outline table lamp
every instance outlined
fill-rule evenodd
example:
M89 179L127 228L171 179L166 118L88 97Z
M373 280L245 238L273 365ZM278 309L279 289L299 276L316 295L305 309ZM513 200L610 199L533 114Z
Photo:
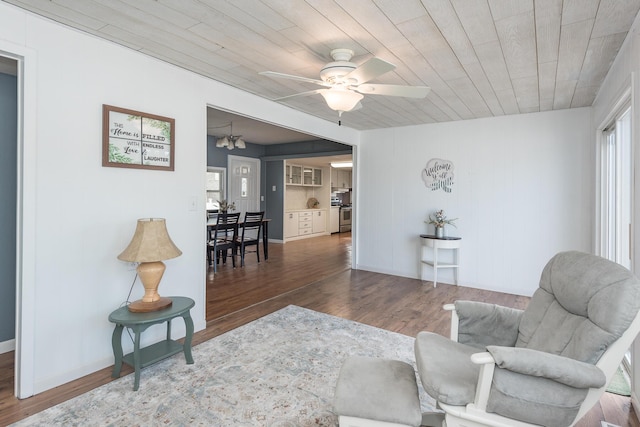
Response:
M145 289L145 293L142 299L130 303L128 307L130 312L148 312L157 311L171 306L173 300L159 296L157 290L165 269L165 264L161 261L174 258L182 254L172 241L168 234L165 219L161 218L145 218L137 220L137 226L132 239L127 247L117 258L123 261L138 262L137 272Z

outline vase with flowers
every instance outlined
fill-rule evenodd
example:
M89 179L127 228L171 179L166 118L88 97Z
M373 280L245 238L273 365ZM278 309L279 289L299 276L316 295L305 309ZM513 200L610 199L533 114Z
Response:
M227 200L223 199L224 200L218 200L219 209L221 213L225 213L225 214L230 210L235 210L235 204L234 202L230 203L229 204Z
M438 210L432 216L430 213L428 223L434 225L436 238L444 238L444 229L446 224L456 227L454 223L457 219L457 218L452 219L448 219L444 213L444 210Z

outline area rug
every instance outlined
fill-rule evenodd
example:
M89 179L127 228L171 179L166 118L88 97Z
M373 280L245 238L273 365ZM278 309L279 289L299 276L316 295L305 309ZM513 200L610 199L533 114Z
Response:
M333 413L332 403L336 381L343 361L351 354L396 359L414 365L414 338L295 306L290 306L214 338L193 348L194 365L187 365L181 353L142 370L139 392L133 391L133 373L14 424L20 426L236 426L302 427L307 426L337 426L337 416ZM433 410L434 401L420 388L423 411Z

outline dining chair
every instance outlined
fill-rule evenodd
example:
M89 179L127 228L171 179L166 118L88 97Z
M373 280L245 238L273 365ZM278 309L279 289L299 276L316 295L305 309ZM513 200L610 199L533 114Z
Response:
M228 251L232 249L232 259L233 267L235 267L235 243L238 233L238 225L240 213L218 213L216 223L217 224L208 226L207 258L209 265L213 264L214 269L214 273L217 272L217 267L220 255L224 253L224 262L228 255Z
M241 267L244 267L246 248L254 245L258 263L260 262L259 249L259 242L261 233L263 217L264 217L264 211L260 212L246 212L245 215L244 220L239 228L238 234L235 240L235 251L239 250L241 259Z

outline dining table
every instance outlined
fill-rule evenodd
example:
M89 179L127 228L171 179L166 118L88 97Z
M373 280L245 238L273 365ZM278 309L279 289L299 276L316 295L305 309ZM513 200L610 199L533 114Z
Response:
M262 218L262 241L263 245L264 259L267 260L268 258L268 225L271 220L270 218ZM207 217L207 237L209 234L209 228L216 226L217 220L217 216L215 213ZM238 228L242 227L244 221L242 219L238 221Z

